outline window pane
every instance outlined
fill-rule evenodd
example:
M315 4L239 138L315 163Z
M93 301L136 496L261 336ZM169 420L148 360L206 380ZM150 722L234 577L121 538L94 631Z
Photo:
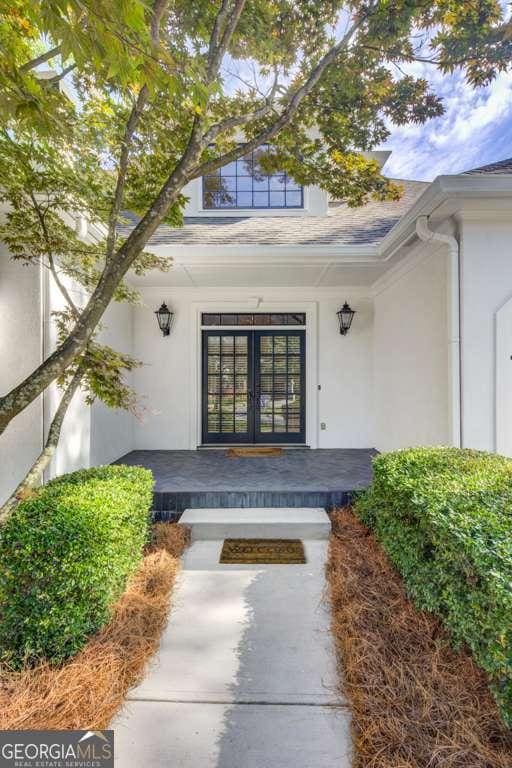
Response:
M234 337L232 336L222 336L222 351L224 354L227 353L233 353L234 343Z
M275 207L279 207L281 208L285 206L285 192L270 191L270 206Z
M253 159L252 154L239 158L237 161L237 170L238 174L247 176L252 178L253 168Z
M236 161L233 161L224 166L220 168L220 172L221 176L236 176L237 170L237 165Z
M221 179L222 185L222 191L230 193L236 191L237 187L237 181L236 176L229 176Z
M239 191L245 191L252 192L252 176L238 176L238 185L237 187Z
M247 418L245 415L237 414L235 416L235 433L243 433L247 432Z
M276 190L280 191L284 190L285 186L285 174L283 173L281 174L277 174L269 177L270 183L270 190Z
M203 313L202 318L202 324L205 325L218 325L220 322L220 316L217 314L209 314Z
M252 192L237 192L237 207L242 208L251 208L253 204L252 201Z
M220 352L220 336L209 336L208 341L208 354L215 354Z
M220 372L220 357L218 356L208 355L208 372L216 374Z
M286 207L302 207L302 195L300 191L292 191L286 190Z
M259 207L261 208L269 206L269 197L268 192L260 192L256 191L253 193L254 203L254 207Z
M218 414L210 413L208 415L208 432L211 433L220 432L220 418Z
M222 433L232 433L234 430L234 419L232 415L231 416L227 414L222 414Z

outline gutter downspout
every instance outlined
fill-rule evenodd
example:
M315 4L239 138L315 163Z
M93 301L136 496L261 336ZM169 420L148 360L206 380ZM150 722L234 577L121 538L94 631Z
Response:
M429 218L421 215L416 221L416 233L422 242L433 242L448 246L450 256L448 282L448 343L449 370L450 374L449 393L451 412L450 422L451 442L455 447L463 448L462 392L462 363L460 297L461 290L460 279L460 245L456 237L434 231L429 227Z

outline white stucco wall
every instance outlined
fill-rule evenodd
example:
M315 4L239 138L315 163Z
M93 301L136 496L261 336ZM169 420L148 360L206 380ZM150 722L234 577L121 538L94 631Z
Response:
M45 475L46 479L89 466L90 446L90 408L86 406L82 393L78 390L70 404L62 425L61 434L55 455ZM45 356L49 355L55 348L57 343L57 331L51 316L53 312L58 312L65 308L65 301L49 273L45 271L43 277L46 281L46 311L44 319L45 343ZM45 432L50 425L61 398L62 392L55 382L44 392L44 416ZM65 282L72 298L77 305L81 305L85 298L83 291L69 280Z
M417 445L445 444L449 442L448 334L447 321L447 255L444 249L436 250L431 246L421 246L412 257L412 262L375 296L374 341L374 374L375 440L377 449L384 451Z
M26 377L41 360L40 285L41 275L38 266L25 266L11 260L7 250L0 245L0 393L4 394ZM39 398L14 419L0 437L0 503L6 500L27 472L40 451L42 436L42 407L41 398Z
M372 378L372 306L369 300L342 292L317 289L180 289L144 288L142 305L134 309L134 355L145 362L145 366L134 373L134 386L147 405L143 420L134 424L134 447L141 449L191 449L199 443L198 378L198 346L199 331L195 324L200 310L249 311L248 297L258 295L262 301L257 311L288 309L307 311L311 337L307 341L308 396L307 403L307 442L314 447L369 447L373 445ZM342 338L338 331L336 311L346 297L358 312L350 334ZM170 337L163 338L157 327L154 311L164 299L175 313L175 322ZM320 422L325 422L326 430L320 430Z
M512 297L512 222L504 220L487 213L475 219L461 217L461 283L462 305L462 388L463 442L466 447L492 451L496 450L496 398L496 350L495 335L496 313ZM509 349L503 348L503 354L512 355L512 338Z
M133 446L133 429L134 419L131 414L123 410L110 408L97 400L93 405L91 411L90 442L90 465L97 465L110 463L130 451ZM132 355L133 348L133 309L131 305L124 303L112 303L108 309L102 322L102 330L98 338L100 342L110 346L118 351ZM131 386L133 379L133 374L127 374L126 379Z

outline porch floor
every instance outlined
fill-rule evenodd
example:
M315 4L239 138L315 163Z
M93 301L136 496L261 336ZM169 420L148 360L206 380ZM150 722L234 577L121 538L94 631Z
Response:
M152 471L155 477L154 514L156 519L172 519L178 517L186 508L253 507L321 507L328 509L348 503L353 492L368 487L372 477L371 461L376 452L372 449L301 449L285 450L282 456L231 458L224 449L199 451L135 450L118 459L115 463L144 466Z

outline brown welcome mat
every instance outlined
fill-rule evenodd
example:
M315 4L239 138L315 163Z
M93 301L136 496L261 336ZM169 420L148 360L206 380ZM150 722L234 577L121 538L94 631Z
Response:
M220 558L220 563L229 564L304 564L306 561L303 543L301 540L281 539L225 539Z
M283 449L278 447L242 447L238 448L229 448L226 455L231 458L257 457L280 456L284 453Z

